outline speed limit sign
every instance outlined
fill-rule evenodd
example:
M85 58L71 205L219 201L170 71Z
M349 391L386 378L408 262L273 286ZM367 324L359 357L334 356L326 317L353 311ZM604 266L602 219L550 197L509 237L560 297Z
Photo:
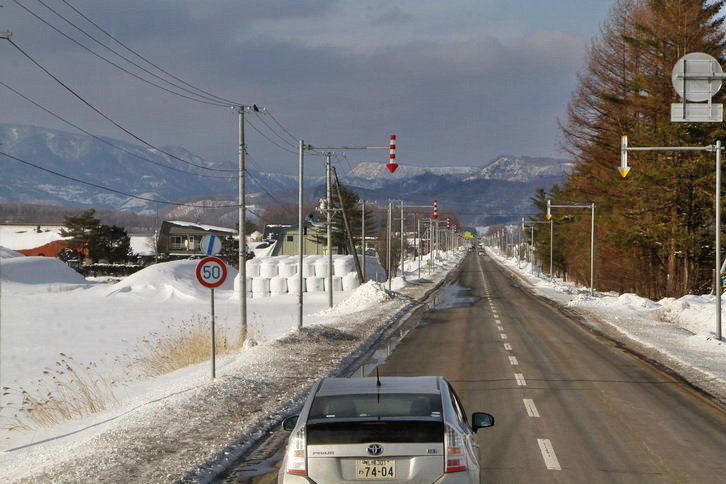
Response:
M221 285L225 282L227 275L227 268L224 262L220 258L214 257L205 257L199 261L196 267L196 277L200 284L208 288L215 288Z

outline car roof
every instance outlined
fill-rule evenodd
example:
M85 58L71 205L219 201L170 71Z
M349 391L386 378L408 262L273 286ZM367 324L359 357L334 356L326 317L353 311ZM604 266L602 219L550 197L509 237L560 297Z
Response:
M380 377L381 386L377 386L375 377L349 378L324 378L315 396L325 396L347 394L404 393L431 394L441 394L439 382L440 377L434 376L423 376L421 377Z

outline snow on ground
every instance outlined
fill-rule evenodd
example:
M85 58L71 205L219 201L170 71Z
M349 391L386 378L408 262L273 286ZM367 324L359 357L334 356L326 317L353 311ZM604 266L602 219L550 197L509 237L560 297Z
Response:
M556 278L552 280L538 268L519 260L503 256L498 248L488 247L488 254L529 281L537 292L577 311L595 317L588 322L597 326L597 322L602 322L606 327L596 327L616 340L630 340L637 346L636 350L672 369L695 385L710 393L726 403L726 342L716 340L715 295L687 295L677 299L671 298L654 301L629 293L624 294L595 292L592 296L589 289ZM722 300L722 312L726 307L726 300ZM726 313L721 317L726 324Z
M13 252L3 248L0 263L2 346L1 386L32 390L43 383L44 371L56 368L59 361L70 356L81 365L94 363L96 374L116 383L113 388L118 404L96 414L48 427L8 430L12 420L10 404L18 405L17 394L3 396L0 432L0 474L6 479L81 481L103 479L101 472L111 472L116 480L123 480L126 466L131 466L135 459L147 459L149 452L169 454L168 468L152 461L146 464L158 481L158 473L168 472L166 481L179 477L178 473L195 466L246 429L233 426L220 431L216 417L199 416L199 401L208 402L211 394L228 399L225 405L210 405L210 415L228 419L232 403L234 418L250 427L311 384L310 375L322 376L382 327L391 316L411 304L411 298L393 298L381 283L371 281L352 291L334 292L335 307L329 310L325 291L304 294L304 329L296 330L297 294L247 299L249 332L258 345L241 352L217 358L218 383L210 383L209 363L194 365L157 378L142 379L132 363L142 339L154 334L170 334L178 331L184 321L209 315L211 292L199 286L194 277L195 259L154 265L112 284L85 280L62 262L44 257L15 257ZM239 299L232 284L237 271L230 268L227 282L215 291L215 310L218 328L230 335L237 334ZM416 298L457 265L464 253L442 253L420 281L416 270L405 275ZM132 455L142 445L155 445L142 439L165 432L173 434L173 451L147 450L141 455ZM193 457L172 455L179 451L178 439L186 439ZM293 384L276 376L303 372ZM27 477L43 468L50 473L44 478ZM72 460L83 455L82 464Z
M59 232L65 227L54 225L56 226L34 225L36 226L22 225L0 225L0 246L14 250L32 249L63 238Z

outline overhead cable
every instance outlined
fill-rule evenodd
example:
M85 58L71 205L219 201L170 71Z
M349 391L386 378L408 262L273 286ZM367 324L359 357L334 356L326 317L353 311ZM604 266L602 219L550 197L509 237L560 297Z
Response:
M93 134L79 126L48 109L31 99L2 81L0 81L0 84L28 102L66 124L101 142L110 146L113 148L128 154L136 158L169 170L200 177L223 179L232 180L238 178L233 175L217 175L191 172L167 165L155 160L142 156L99 136Z
M5 38L9 43L14 46L17 50L74 96L102 117L130 136L143 144L155 150L183 163L202 169L212 171L233 173L239 170L225 169L220 169L212 168L197 164L179 157L161 149L135 134L130 131L118 123L94 106L48 70L9 38Z
M55 171L1 151L0 155L26 165L62 178L110 192L141 200L172 205L208 209L231 208L238 208L238 204L229 205L203 206L193 204L154 199L146 197L135 195L98 184L90 182Z
M194 101L219 107L229 107L229 105L208 100L193 97L174 91L154 82L144 78L132 72L111 60L99 54L85 45L64 32L22 4L17 0L13 0L16 4L46 25L67 39L98 58L106 62L137 79L160 89L171 94L185 98ZM119 54L116 54L140 68L141 67ZM75 27L75 25L56 12L62 19L68 22ZM152 73L155 77L159 77L164 82L175 85L161 78ZM112 49L99 42L99 44L107 48L115 53ZM189 89L181 88L189 92ZM200 95L192 92L196 96ZM43 5L50 9L47 5ZM41 3L43 1L37 0Z
M156 69L183 84L191 88L216 99L221 102L236 106L240 106L244 103L230 100L207 91L201 88L195 86L187 82L159 66L142 55L138 52L127 45L84 14L76 7L71 4L66 0L60 0L80 16L104 34L113 40L122 47Z

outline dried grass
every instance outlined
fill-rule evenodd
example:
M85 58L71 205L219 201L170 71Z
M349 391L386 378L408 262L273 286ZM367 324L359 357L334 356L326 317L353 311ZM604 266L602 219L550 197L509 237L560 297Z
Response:
M153 377L161 375L192 365L210 360L210 321L208 317L196 316L187 321L183 321L179 324L167 324L168 331L161 333L152 333L148 336L140 339L131 365L144 377ZM241 348L239 336L229 338L228 331L218 326L215 328L216 350L218 356Z
M65 353L60 353L61 359L55 362L55 367L44 369L42 377L35 381L34 388L17 387L3 387L3 417L2 428L9 430L23 430L49 426L71 419L87 416L119 404L112 390L113 381L110 381L100 373L94 363L86 364L79 363ZM12 411L12 416L6 415Z

